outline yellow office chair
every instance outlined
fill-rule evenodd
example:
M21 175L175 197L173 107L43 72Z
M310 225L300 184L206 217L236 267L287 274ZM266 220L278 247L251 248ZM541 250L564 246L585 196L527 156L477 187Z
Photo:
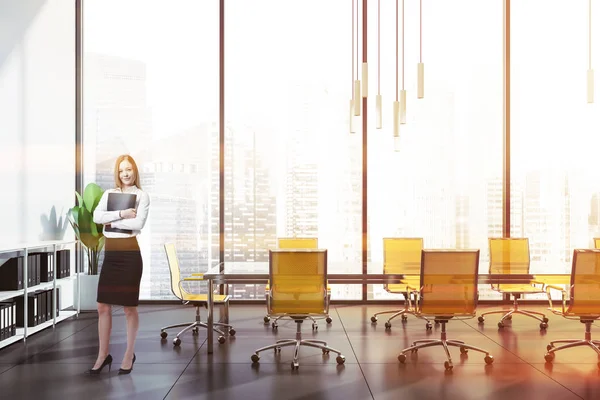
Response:
M412 275L401 283L397 284L385 284L384 289L390 293L403 294L405 300L403 309L377 312L371 318L371 323L376 323L378 315L389 313L394 313L385 323L385 329L391 329L391 320L400 315L403 322L407 320L406 314L416 315L413 309L411 298L419 289L420 280L421 252L423 248L423 238L383 238L383 259L384 257L383 270L383 274L399 274ZM433 324L425 317L426 322L426 329L431 329Z
M549 310L558 315L562 315L564 318L578 320L585 325L585 340L553 340L547 347L548 351L545 355L545 360L550 363L554 360L556 352L564 349L583 346L591 347L600 357L600 341L591 339L591 327L594 321L600 319L600 249L576 249L573 256L571 276L570 297L568 308L566 302L567 292L564 288L550 285L546 286L550 306ZM562 309L557 310L553 308L550 289L560 290L562 294ZM558 347L554 347L558 343L565 343ZM597 365L600 369L600 361Z
M422 250L421 285L416 312L416 316L433 316L441 325L441 340L427 339L414 341L411 347L404 349L397 358L402 364L407 360L406 352L416 353L420 348L442 345L444 349L448 360L444 363L446 370L451 370L453 366L448 346L459 347L461 354L466 354L469 349L487 354L484 359L487 364L491 364L494 360L488 351L466 344L462 341L454 340L447 340L446 331L446 323L451 319L466 319L475 317L478 297L478 278L479 250Z
M318 238L309 238L283 237L278 239L278 249L318 249ZM326 314L324 318L329 325L332 321L329 314L329 308L331 293L331 291L328 283L327 286L327 291ZM315 319L321 319L324 317L316 318L311 317L313 324L312 326L313 330L318 330L318 325ZM272 323L272 328L276 330L278 326L277 321L282 318L282 316L275 319ZM270 316L268 314L264 319L265 324L268 324L270 320ZM268 301L269 286L267 283L266 289L266 297Z
M305 319L315 316L326 316L326 306L327 292L326 288L327 264L327 250L311 249L269 250L269 271L270 287L267 308L268 314L274 316L287 316L293 319L297 324L296 339L280 339L274 344L258 349L251 357L252 363L257 363L260 358L259 353L269 349L274 349L276 354L280 352L282 347L295 346L294 356L291 365L292 369L299 369L298 359L300 346L308 346L321 349L324 355L333 352L338 354L336 360L338 364L344 364L345 358L341 352L328 346L325 341L312 339L302 339L301 332L301 325Z
M596 238L592 239L594 240L594 248L596 249L600 249L600 238Z
M192 277L181 279L179 263L174 244L169 243L164 245L165 250L169 266L171 279L171 287L173 294L185 304L192 304L196 309L196 316L195 321L172 325L161 328L161 338L164 339L168 336L167 329L179 327L186 327L176 335L173 341L174 346L179 346L181 342L180 336L191 329L194 335L199 333L199 327L207 328L207 323L201 322L200 315L200 306L207 306L207 294L196 294L186 291L182 285L182 282L203 281L202 275L196 274ZM225 333L215 326L221 326L227 328L229 335L234 336L236 331L228 324L229 320L229 295L213 295L215 304L224 304L225 323L214 322L215 327L212 329L220 335L218 340L221 344L225 342Z
M489 274L529 274L530 265L529 242L527 238L489 238L489 245L490 258L489 269ZM480 323L484 323L485 315L498 313L504 314L498 324L499 329L504 327L504 321L512 319L513 314L520 314L525 315L540 321L540 329L546 329L548 325L548 319L544 314L539 312L519 309L518 304L518 298L522 295L526 294L545 293L543 282L532 281L526 284L492 284L492 289L501 293L507 293L513 296L514 299L513 308L507 312L504 310L491 311L483 313L478 319Z

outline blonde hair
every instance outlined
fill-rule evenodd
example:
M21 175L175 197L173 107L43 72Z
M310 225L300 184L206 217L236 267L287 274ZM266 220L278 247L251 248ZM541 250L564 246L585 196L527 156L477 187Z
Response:
M122 161L127 161L131 163L135 175L135 179L133 185L140 189L141 187L139 175L139 171L136 163L130 155L125 154L117 157L115 164L114 173L114 178L116 187L121 188L123 187L121 180L119 176L119 171L120 165Z

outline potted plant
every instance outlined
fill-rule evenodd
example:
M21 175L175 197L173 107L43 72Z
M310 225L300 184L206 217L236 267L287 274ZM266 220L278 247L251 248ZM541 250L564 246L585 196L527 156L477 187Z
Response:
M101 250L103 249L105 241L102 224L96 224L93 220L93 214L104 192L96 183L91 183L86 186L82 195L76 192L78 204L69 210L68 214L68 218L76 237L82 245L85 250L87 257L87 274L80 274L80 289L78 297L81 310L96 310L96 303L98 280L98 269Z

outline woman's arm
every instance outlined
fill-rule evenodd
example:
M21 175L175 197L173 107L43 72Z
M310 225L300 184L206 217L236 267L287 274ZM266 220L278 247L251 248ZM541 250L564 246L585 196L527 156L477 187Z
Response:
M135 218L128 218L110 223L113 228L125 229L136 230L141 230L144 226L146 222L149 210L150 202L149 195L145 192L141 192L141 198L139 204L137 208L137 213Z
M94 223L99 224L105 224L120 220L121 218L119 214L120 211L107 211L107 203L108 195L109 191L107 189L103 194L93 214L93 219Z

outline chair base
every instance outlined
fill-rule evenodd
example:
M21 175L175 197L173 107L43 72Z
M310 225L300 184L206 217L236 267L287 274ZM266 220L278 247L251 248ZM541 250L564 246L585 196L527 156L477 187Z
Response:
M193 334L197 334L199 331L199 327L208 329L208 325L200 320L200 306L196 304L196 320L192 322L181 323L167 326L162 328L160 334L162 339L166 339L169 334L165 331L168 329L184 327L175 337L173 341L174 346L179 346L181 342L180 336L192 329ZM226 323L213 322L213 331L219 334L218 341L221 344L225 342L225 337L226 333L217 327L223 327L228 328L227 332L230 336L234 336L236 332L230 324L228 324L228 303L225 303L225 319Z
M546 353L544 357L547 362L551 362L554 360L556 352L562 350L570 348L585 346L592 348L597 354L600 359L600 340L591 340L591 326L594 321L581 321L586 324L585 339L581 340L571 339L564 339L552 341L550 343L547 347L548 352ZM554 345L558 343L564 343L563 345L556 347ZM598 366L600 369L600 362L598 362Z
M258 363L260 358L259 353L266 350L274 349L276 353L280 353L282 347L294 346L295 348L293 361L291 363L292 370L300 368L298 360L299 356L299 350L301 346L306 346L321 349L324 355L333 352L337 354L336 361L339 365L345 363L345 356L342 355L340 351L328 346L326 341L311 339L302 339L301 334L301 325L303 320L296 319L297 326L296 339L283 339L279 340L274 344L257 349L251 357L252 363Z
M405 363L407 357L406 352L416 353L421 348L436 346L441 346L444 348L447 358L444 364L446 370L452 370L453 366L452 359L449 350L449 346L459 347L461 354L466 354L469 350L473 350L484 353L486 355L484 359L487 365L493 363L493 356L491 356L489 352L480 348L466 344L462 341L454 340L447 340L446 333L446 326L447 320L442 320L438 321L442 324L441 331L441 339L427 339L414 341L412 346L401 351L401 353L398 357L399 363Z
M405 304L405 308L400 310L391 310L378 312L374 314L371 318L371 323L376 323L378 319L377 316L379 315L393 313L393 314L385 323L385 329L391 329L391 321L398 316L401 316L402 321L404 322L408 319L406 314L409 314L426 321L426 330L432 330L432 325L431 321L427 318L419 315L413 311L407 306Z
M518 304L518 298L514 296L513 308L507 312L506 310L499 310L491 311L483 313L478 317L478 322L483 323L486 315L493 314L504 314L498 323L498 327L501 328L505 327L504 320L511 320L514 314L519 314L527 316L535 319L540 322L539 328L543 330L547 328L549 320L544 314L539 312L519 309Z

